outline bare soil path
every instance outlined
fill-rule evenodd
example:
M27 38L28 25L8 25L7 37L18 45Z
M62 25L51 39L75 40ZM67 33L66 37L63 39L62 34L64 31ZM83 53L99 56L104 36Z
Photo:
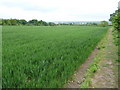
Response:
M107 41L105 45L105 47L102 51L102 55L101 59L99 63L99 67L100 67L97 71L95 75L92 79L91 87L98 88L118 88L118 63L116 61L118 58L117 52L118 48L115 46L113 42L112 29L110 29L108 33L109 33L107 39L106 37Z

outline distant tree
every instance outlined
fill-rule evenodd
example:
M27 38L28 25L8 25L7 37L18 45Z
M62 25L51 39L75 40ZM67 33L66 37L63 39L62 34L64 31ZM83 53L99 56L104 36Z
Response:
M69 25L73 25L73 23L69 23Z
M106 21L102 21L101 20L100 25L104 27L107 26L108 26L108 22Z
M7 21L6 25L12 25L10 19L5 20Z
M93 23L91 24L97 26L97 23Z
M2 19L2 25L7 25L7 20L6 19Z
M2 19L0 19L0 25L2 25Z
M56 24L52 22L47 23L47 22L41 20L39 21L36 19L29 20L28 22L24 19L19 19L21 20L17 19L2 19L1 21L2 25L28 25L41 26L49 26L47 25L51 26L55 26Z
M38 20L37 19L33 19L28 21L29 25L38 25Z
M18 25L17 20L18 19L10 19L11 25Z
M56 24L52 22L49 22L48 25L51 26L55 26Z
M46 22L41 20L39 22L38 20L38 25L42 26L46 26L50 25Z
M2 25L11 25L11 23L10 19L2 19Z
M41 19L39 22L38 20L38 25L44 26L43 25L43 21Z
M27 21L23 19L19 20L18 21L19 25L26 25L27 23Z

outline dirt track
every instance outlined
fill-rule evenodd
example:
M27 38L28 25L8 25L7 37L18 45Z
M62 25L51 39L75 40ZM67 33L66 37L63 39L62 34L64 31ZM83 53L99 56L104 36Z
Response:
M100 67L95 75L92 79L92 82L91 87L98 88L118 88L118 82L117 84L118 80L117 82L118 78L118 65L116 61L118 57L117 54L117 50L118 50L116 46L115 46L113 42L112 29L110 29L109 32L107 39L106 37L107 41L105 45L105 47L102 51L102 52L101 56L102 55L99 65Z

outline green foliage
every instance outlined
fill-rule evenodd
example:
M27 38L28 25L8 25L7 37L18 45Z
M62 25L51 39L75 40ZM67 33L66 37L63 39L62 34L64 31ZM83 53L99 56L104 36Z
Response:
M33 26L62 26L60 25L65 26L97 26L100 24L92 22L84 23L80 23L74 22L75 23L68 22L70 23L66 22L67 23L63 22L65 23L60 23L60 22L56 24L57 23L50 22L46 22L42 20L38 21L40 20L34 19L27 21L24 19L2 19L2 25L5 25L3 26L8 25L12 25L16 26L20 25L18 26L22 25Z
M116 61L120 63L120 59L118 58Z
M86 73L84 82L81 84L81 88L89 88L89 87L91 83L91 78L99 68L98 63L100 59L97 57L94 59L94 63L91 64L89 68L88 70L87 68L87 73Z
M100 26L104 27L108 26L108 22L106 21L101 21Z
M110 17L110 21L112 21L112 23L114 27L113 34L114 37L113 38L114 38L114 42L116 46L120 46L120 41L119 41L120 40L120 9L119 9L115 11L116 12L110 15L111 17ZM117 61L120 62L120 54L119 54L120 53L120 50L118 50L118 60L115 61ZM119 49L119 48L118 49Z
M22 19L18 20L20 19L2 19L2 25L16 25L14 26L19 25L27 25L31 26L29 25L34 26L49 26L47 25L52 26L56 24L52 22L48 23L46 22L41 20L39 21L36 19L29 20L28 23L26 20Z
M15 19L10 19L11 25L17 25L17 20Z
M29 20L28 23L31 25L38 25L38 20L34 19L33 20Z
M120 9L119 9L115 11L116 12L110 15L111 17L110 18L110 22L111 20L114 27L113 34L114 38L114 42L116 46L120 46L120 40L119 42L120 38ZM118 60L115 60L119 62L120 62L120 54L119 56L120 50L118 50ZM118 49L119 49L119 48L118 47Z
M89 27L84 26L80 27L81 26L61 26L53 27L47 26L49 27L41 26L42 27L36 26L21 26L23 27L17 26L3 26L3 45L2 49L3 53L2 57L3 65L2 70L3 68L2 77L2 84L3 88L28 88L26 87L33 88L54 88L63 87L64 85L74 72L87 58L94 49L99 41L100 41L107 31L107 27L97 27L87 26ZM95 72L95 68L91 68L93 69L91 71Z
M49 26L55 26L55 23L49 22L49 24L48 22Z
M23 19L19 20L18 21L19 25L26 25L27 23L27 21Z
M2 19L0 17L0 25L2 25Z
M110 19L108 20L112 21L112 23L114 27L114 29L118 31L119 33L120 31L120 9L119 9L115 11L116 12L110 15Z
M115 45L118 46L119 45L119 41L118 41L120 37L119 38L118 32L120 35L120 32L116 31L118 30L113 30L113 32L112 32Z

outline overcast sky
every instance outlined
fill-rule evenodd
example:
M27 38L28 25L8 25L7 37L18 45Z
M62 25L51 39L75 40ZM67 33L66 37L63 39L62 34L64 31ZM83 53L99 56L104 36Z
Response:
M120 0L0 0L0 18L9 18L26 19L26 20L35 19L49 21L96 21L107 20L109 19L109 15L114 12L117 9L118 5L118 1Z

